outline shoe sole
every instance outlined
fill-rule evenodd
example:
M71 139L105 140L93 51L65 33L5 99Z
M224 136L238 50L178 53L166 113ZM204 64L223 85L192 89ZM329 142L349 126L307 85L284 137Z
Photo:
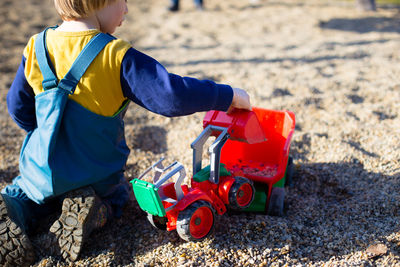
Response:
M7 209L6 205L2 196L0 194L0 266L28 266L34 262L35 258L33 247L28 237L22 229L9 218Z
M67 194L62 205L62 214L53 224L50 229L50 232L54 234L60 249L61 256L66 260L71 262L76 261L87 238L94 228L94 221L93 219L98 206L99 206L99 202L93 189L89 187L78 189Z

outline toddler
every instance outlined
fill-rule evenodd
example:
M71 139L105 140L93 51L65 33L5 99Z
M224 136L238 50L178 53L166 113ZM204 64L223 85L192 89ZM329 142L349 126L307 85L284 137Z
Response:
M209 110L251 109L249 97L245 91L211 81L179 76L168 72L159 62L135 49L127 42L111 35L122 23L128 11L126 0L54 0L55 7L63 22L58 26L48 28L44 31L31 37L23 52L22 60L7 96L8 111L16 124L27 132L20 154L19 165L20 174L0 194L0 265L21 266L32 264L36 257L29 237L40 219L61 210L61 215L49 229L49 248L69 262L77 260L83 245L92 231L100 227L113 218L121 216L122 209L129 199L131 189L124 177L124 168L130 151L125 141L123 116L130 101L152 112L166 116L181 116Z

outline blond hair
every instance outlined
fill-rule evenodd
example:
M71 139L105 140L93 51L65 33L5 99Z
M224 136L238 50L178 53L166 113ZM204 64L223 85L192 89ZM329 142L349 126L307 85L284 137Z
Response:
M67 20L83 18L88 17L95 11L100 9L117 0L54 0L54 4L57 11L60 16L63 20Z

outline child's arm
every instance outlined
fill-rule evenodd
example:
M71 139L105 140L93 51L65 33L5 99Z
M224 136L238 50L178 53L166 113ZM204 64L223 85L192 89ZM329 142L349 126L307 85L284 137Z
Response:
M238 108L250 109L250 102L245 100L248 95L243 90L237 89L233 90L229 85L219 84L209 80L200 80L188 77L183 77L170 73L158 62L152 58L130 47L123 60L121 70L121 82L124 94L128 98L145 108L156 113L167 116L178 116L191 114L196 112L212 110L218 110L227 111L230 106Z
M7 95L7 101L8 111L13 120L17 123L18 126L28 132L32 130L36 127L35 100L35 98L32 87L28 83L25 76L24 72L25 64L25 57L23 57L20 65L17 71L16 76L11 86Z

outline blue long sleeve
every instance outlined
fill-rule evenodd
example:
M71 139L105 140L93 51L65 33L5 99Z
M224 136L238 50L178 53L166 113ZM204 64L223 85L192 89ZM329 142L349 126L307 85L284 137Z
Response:
M196 112L212 110L219 110L226 111L229 107L232 101L233 95L233 90L229 85L219 84L209 80L200 80L188 77L183 77L170 73L158 62L152 58L132 48L130 48L125 55L121 68L121 84L125 96L145 108L153 112L166 116L179 116L191 114Z
M191 114L196 112L212 110L219 110L226 111L229 107L232 101L233 93L232 89L229 85L219 84L209 80L200 80L188 77L183 77L170 73L158 62L152 58L132 48L127 51L122 62L121 71L121 84L124 95L131 100L145 108L153 112L166 116L179 116ZM7 103L9 114L19 127L28 132L36 128L35 101L35 96L32 88L27 81L24 72L26 59L22 56L22 61L18 69L14 80L7 95Z
M16 76L11 86L7 95L7 101L8 111L13 120L17 123L18 126L28 132L36 128L35 100L34 93L32 87L28 83L25 77L24 71L26 58L22 57L22 61L17 71Z

